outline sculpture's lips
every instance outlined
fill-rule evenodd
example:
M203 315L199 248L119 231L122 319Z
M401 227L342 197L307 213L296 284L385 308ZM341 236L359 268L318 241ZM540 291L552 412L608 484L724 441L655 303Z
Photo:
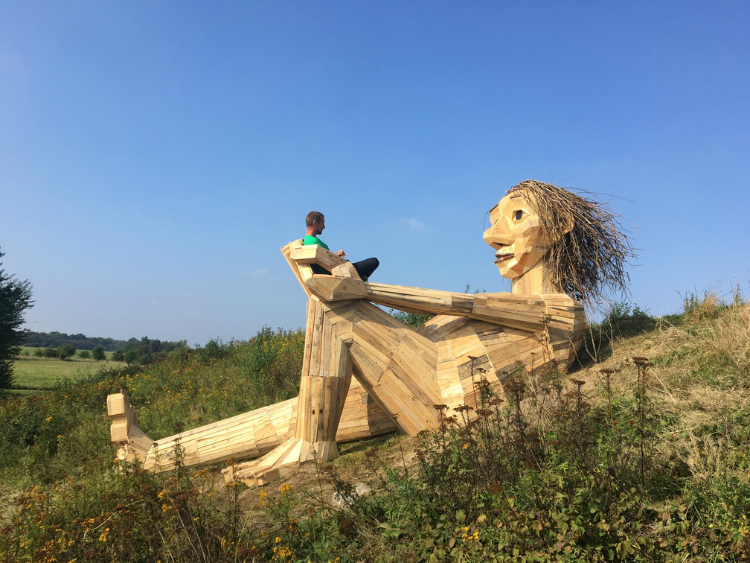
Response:
M512 253L504 253L502 254L496 254L496 258L495 263L501 262L509 259L513 257L515 255Z

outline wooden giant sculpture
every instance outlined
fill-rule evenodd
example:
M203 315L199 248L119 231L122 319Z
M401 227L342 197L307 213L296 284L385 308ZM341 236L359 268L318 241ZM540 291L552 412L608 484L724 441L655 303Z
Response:
M552 185L529 180L514 187L490 212L490 224L483 239L496 250L495 262L502 275L512 280L512 293L468 294L363 282L351 264L319 246L304 246L297 240L281 249L308 298L306 336L299 397L151 443L146 448L147 437L138 428L126 395L113 395L107 399L113 421L112 440L120 446L120 459L142 458L146 468L165 469L173 466L173 448L179 440L185 464L214 462L234 458L263 457L225 470L227 478L262 484L279 477L311 459L331 460L338 455L337 442L370 436L398 428L411 435L439 425L435 404L454 409L462 405L475 406L475 381L484 377L493 389L501 392L503 382L521 369L529 372L555 365L564 370L570 366L588 326L581 301L599 296L604 284L624 287L623 261L632 254L626 238L620 234L613 216L591 201ZM375 306L383 305L409 312L436 315L416 331ZM313 263L331 272L331 276L312 273Z

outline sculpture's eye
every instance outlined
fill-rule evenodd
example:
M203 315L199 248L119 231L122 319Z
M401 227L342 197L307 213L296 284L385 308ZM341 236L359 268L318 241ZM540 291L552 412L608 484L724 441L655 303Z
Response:
M523 211L521 210L517 210L514 214L514 218L515 220L519 220L521 219L523 215Z

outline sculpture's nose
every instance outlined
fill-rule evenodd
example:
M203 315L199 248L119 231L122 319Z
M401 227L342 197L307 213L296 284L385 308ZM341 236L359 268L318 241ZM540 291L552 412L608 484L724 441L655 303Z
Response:
M507 246L513 243L509 230L507 227L507 222L502 219L500 219L492 224L484 233L483 237L486 243L498 250L502 246Z

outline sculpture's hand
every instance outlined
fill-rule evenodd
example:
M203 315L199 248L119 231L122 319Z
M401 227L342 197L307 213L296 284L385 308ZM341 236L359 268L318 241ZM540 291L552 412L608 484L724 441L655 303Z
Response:
M347 253L345 251L341 250L339 250L336 254L337 256L341 258L345 258L347 257Z
M367 292L365 288L365 284L362 280L350 277L341 277L334 275L329 276L319 275L308 279L305 283L315 296L322 301L336 301L367 298Z

